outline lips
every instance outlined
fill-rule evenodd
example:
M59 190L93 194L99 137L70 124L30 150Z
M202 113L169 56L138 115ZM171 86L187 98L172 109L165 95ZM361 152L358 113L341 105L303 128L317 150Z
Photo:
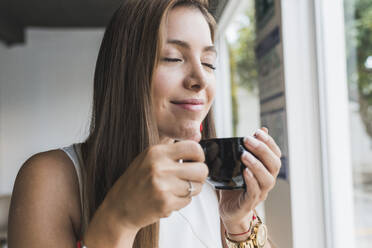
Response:
M184 99L182 100L174 100L170 102L173 104L174 104L179 107L186 110L195 111L199 111L203 110L204 106L204 100L200 99Z
M198 105L202 105L204 104L204 100L200 99L185 99L183 100L177 100L171 101L172 103L177 104L187 104Z

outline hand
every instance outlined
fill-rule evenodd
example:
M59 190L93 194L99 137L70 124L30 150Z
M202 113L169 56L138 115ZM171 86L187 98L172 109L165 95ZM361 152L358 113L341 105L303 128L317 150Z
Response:
M254 137L248 137L244 139L244 145L249 152L243 153L241 159L246 167L243 173L243 175L246 185L246 191L240 190L236 190L232 191L228 190L219 190L219 206L221 219L223 222L228 233L238 233L247 231L252 215L252 210L261 202L265 200L270 190L274 187L281 165L281 151L275 142L269 134L267 128L261 128L255 133Z
M199 194L206 179L208 174L208 168L203 162L205 158L202 148L197 142L191 141L181 141L176 143L155 145L149 148L136 157L124 174L121 176L108 193L105 199L117 218L131 228L139 229L155 222L164 217L168 217L173 211L183 208L191 202L191 197ZM195 190L189 197L189 185L188 180L192 183ZM180 159L193 162L178 163Z

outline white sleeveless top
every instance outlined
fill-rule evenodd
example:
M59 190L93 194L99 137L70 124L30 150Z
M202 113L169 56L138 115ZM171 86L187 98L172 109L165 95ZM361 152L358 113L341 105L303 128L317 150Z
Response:
M199 195L193 197L191 203L184 208L178 211L174 211L169 217L160 219L159 240L159 248L222 248L221 239L220 219L218 207L218 201L217 196L213 187L207 183L205 183L201 192ZM82 207L82 186L81 171L78 156L81 156L80 146L75 144L76 152L73 145L61 149L67 154L74 164L79 182L80 194L80 201Z

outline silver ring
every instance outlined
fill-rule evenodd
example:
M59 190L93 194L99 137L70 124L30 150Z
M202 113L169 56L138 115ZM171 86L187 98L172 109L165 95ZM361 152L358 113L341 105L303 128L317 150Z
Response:
M194 193L195 189L191 181L186 181L189 183L188 194L186 197L190 197L192 193L193 191Z
M190 183L192 182L188 180L187 182L189 183L188 194L184 197L190 197L192 193L193 191L194 193L195 189L192 183ZM183 163L183 159L179 159L178 161L179 163Z

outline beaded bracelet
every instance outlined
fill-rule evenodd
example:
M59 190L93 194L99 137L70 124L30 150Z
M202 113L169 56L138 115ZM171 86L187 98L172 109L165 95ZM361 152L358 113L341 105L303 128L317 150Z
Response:
M87 246L85 246L82 240L81 240L77 242L77 248L87 248Z

